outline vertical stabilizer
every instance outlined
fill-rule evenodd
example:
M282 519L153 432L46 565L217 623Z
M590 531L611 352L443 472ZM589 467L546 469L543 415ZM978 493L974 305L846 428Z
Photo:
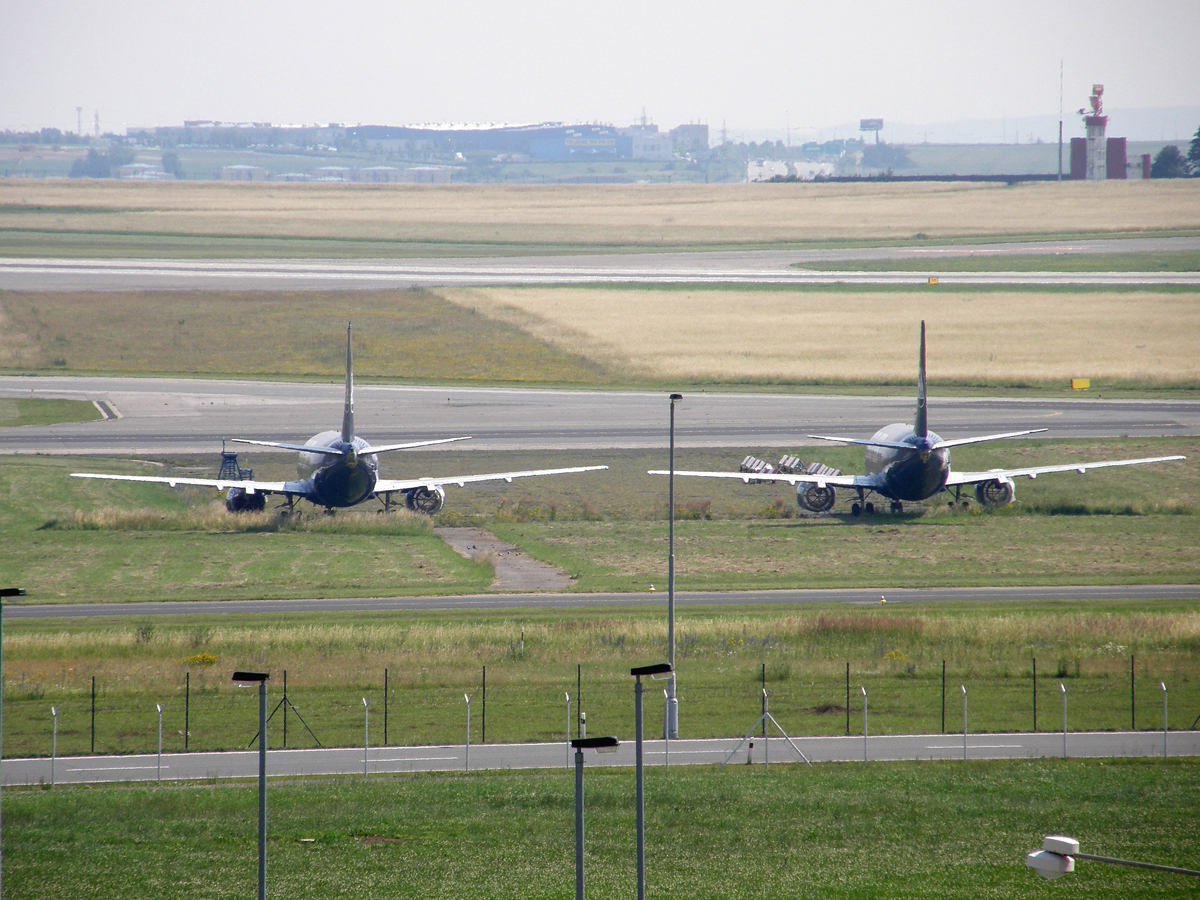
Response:
M921 326L918 383L918 391L917 404L914 423L914 431L917 437L925 439L928 435L928 428L926 398L926 354L925 323L922 319Z
M351 339L351 326L348 322L347 333L344 410L341 431L341 439L348 443L352 441L354 437L353 379L353 363Z

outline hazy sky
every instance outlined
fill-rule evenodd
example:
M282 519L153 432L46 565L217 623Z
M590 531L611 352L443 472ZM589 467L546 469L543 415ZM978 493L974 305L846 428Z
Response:
M725 120L732 132L791 129L800 134L867 117L917 124L1058 114L1060 56L1065 62L1065 107L1068 113L1084 104L1093 82L1104 83L1109 108L1200 106L1200 2L1196 0L1005 0L986 3L948 0L718 3L711 0L453 2L266 0L0 0L0 128L75 127L77 106L83 106L86 131L98 109L103 130L123 131L129 125L179 124L185 117L281 123L405 124L427 122L633 121L643 112L662 126L706 120L715 133Z

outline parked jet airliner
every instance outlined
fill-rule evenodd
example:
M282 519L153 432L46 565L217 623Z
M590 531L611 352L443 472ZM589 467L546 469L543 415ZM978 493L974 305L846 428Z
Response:
M874 513L874 505L866 499L873 493L891 500L891 512L902 512L904 501L922 501L953 488L955 500L950 504L968 505L961 497L962 487L974 485L977 499L986 506L1011 504L1015 497L1014 478L1069 471L1083 473L1090 469L1136 465L1186 459L1182 456L1173 456L988 470L983 472L956 472L951 469L950 448L1043 432L1045 428L946 440L929 430L926 403L926 359L925 324L922 320L915 419L913 424L894 423L881 429L869 439L807 435L813 439L865 446L865 475L845 476L835 473L786 473L675 471L676 476L741 479L745 483L767 481L785 482L797 488L797 501L802 508L814 512L827 512L835 504L835 488L848 488L857 494L850 511L855 515ZM648 474L669 475L669 471L655 470Z
M465 440L470 437L459 437L374 446L355 434L354 417L351 330L347 327L344 410L340 431L325 431L314 436L304 445L244 439L232 439L238 442L299 452L298 480L277 482L249 480L135 476L91 473L72 473L72 477L212 487L226 492L226 507L233 512L264 509L266 495L279 494L285 497L289 510L299 498L330 510L354 506L373 497L379 499L387 510L393 506L393 494L403 493L405 505L411 510L432 514L441 510L445 500L444 485L504 480L510 482L515 478L579 473L608 469L604 465L397 480L379 478L377 454Z

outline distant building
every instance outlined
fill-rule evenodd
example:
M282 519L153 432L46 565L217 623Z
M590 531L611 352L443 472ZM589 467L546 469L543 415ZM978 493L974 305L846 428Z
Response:
M631 142L631 158L635 160L660 161L668 161L674 158L674 147L669 135L656 132L637 131L629 135Z
M124 180L156 181L175 180L174 174L166 172L159 166L140 163L132 163L117 168L113 173L114 177Z
M709 129L707 124L682 124L671 130L669 135L677 152L701 152L709 150Z

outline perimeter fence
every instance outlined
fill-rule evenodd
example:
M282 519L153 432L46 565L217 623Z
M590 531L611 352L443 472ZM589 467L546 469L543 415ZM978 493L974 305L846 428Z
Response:
M923 674L886 673L870 660L829 663L818 672L794 672L786 665L737 662L692 680L685 665L678 677L680 738L742 736L760 718L765 689L772 715L791 736L862 734L863 689L868 695L871 735L962 732L962 686L967 688L969 733L1061 731L1065 698L1068 731L1162 730L1165 683L1167 726L1172 730L1191 730L1200 722L1200 684L1189 670L1147 671L1131 658L1122 678L1108 670L1096 676L1043 668L1009 676L933 667ZM269 748L362 746L365 698L369 701L371 745L460 745L466 737L466 694L471 697L471 743L510 743L563 740L585 728L592 734L633 735L633 680L623 668L563 665L543 679L483 668L461 678L428 682L416 674L383 669L374 683L342 684L313 683L294 671L285 694L286 670L277 670L269 682ZM202 682L185 672L175 690L136 690L126 681L110 684L93 677L82 690L8 684L4 685L3 746L4 756L50 756L57 709L57 753L63 755L154 752L158 744L158 704L162 704L164 752L234 750L256 746L258 691L240 688L209 670ZM647 735L661 736L666 682L644 681Z

